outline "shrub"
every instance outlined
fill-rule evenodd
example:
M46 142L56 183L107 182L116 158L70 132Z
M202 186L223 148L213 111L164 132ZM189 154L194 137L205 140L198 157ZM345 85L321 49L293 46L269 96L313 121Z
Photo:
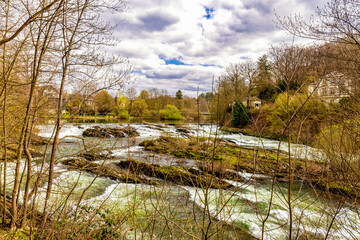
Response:
M159 116L159 111L153 110L148 110L150 111L146 111L143 115L143 118L148 119L157 119L161 118Z
M123 110L119 111L117 118L118 117L120 119L128 119L129 118L129 114L127 110Z
M296 117L293 122L297 122L297 126L303 125L303 126L307 125L304 121L311 123L310 125L317 123L324 119L328 112L326 105L322 102L318 100L314 99L307 99L308 97L304 94L300 94L288 95L288 93L283 93L278 95L277 99L275 101L270 110L271 113L267 117L267 119L271 124L272 129L278 129L283 127L286 125L293 114L296 114Z
M166 105L166 107L165 108L160 110L159 112L160 116L161 119L170 120L179 120L183 119L183 118L179 111L177 107L173 105Z

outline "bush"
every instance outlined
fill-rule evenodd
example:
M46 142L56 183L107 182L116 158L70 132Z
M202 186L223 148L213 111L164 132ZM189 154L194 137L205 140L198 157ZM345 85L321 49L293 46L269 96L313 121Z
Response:
M249 120L248 115L248 110L243 104L241 101L242 100L237 100L234 104L233 108L232 115L231 125L234 127L242 127L247 125Z
M150 111L146 111L143 115L143 118L148 119L158 119L160 118L159 113L159 111L153 110L148 110Z
M179 111L177 107L173 105L166 105L166 107L165 108L160 110L159 112L160 116L161 119L170 120L179 120L183 119L183 118Z
M293 121L294 126L298 126L303 125L303 127L307 125L307 121L310 125L314 125L315 123L319 123L327 116L328 112L326 105L322 102L318 100L314 99L308 99L307 95L301 94L288 95L288 93L279 94L275 101L270 110L271 113L267 116L267 119L271 124L272 129L280 129L288 124L288 122L291 116L296 113L296 117Z
M122 110L121 112L120 110L117 117L120 119L128 119L129 118L129 114L127 110Z
M203 117L200 113L200 116L199 115L198 111L191 109L184 109L181 111L181 115L187 119L196 120L200 117L200 118L201 121L203 118Z

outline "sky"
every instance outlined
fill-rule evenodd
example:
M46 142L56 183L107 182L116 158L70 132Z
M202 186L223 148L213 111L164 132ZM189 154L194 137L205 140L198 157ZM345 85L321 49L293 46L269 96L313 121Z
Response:
M211 91L212 80L213 76L217 79L223 73L228 65L242 62L251 59L255 61L262 55L267 53L271 46L292 42L293 37L277 27L275 13L280 16L287 16L300 13L305 19L315 12L317 6L323 7L327 0L150 0L130 0L127 10L120 14L112 16L112 21L118 24L114 36L121 41L110 50L116 54L128 58L133 69L132 76L133 82L127 87L134 87L138 92L154 87L167 90L170 95L174 95L177 90L181 90L184 95L195 97L198 87L200 93ZM294 39L299 43L305 41L301 39Z

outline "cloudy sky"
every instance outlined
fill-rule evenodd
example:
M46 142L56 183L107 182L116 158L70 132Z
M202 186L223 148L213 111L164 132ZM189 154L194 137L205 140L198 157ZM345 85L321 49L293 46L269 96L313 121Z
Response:
M131 0L126 12L113 17L113 21L119 24L115 36L122 41L111 50L121 56L128 57L133 68L136 81L132 86L139 91L155 87L166 90L172 95L179 89L187 96L196 96L197 86L200 92L206 92L211 90L212 76L218 77L230 63L238 63L247 59L255 59L267 52L270 47L285 42L292 42L292 37L275 27L275 12L281 16L298 13L308 18L314 12L317 6L323 6L327 0L150 0Z

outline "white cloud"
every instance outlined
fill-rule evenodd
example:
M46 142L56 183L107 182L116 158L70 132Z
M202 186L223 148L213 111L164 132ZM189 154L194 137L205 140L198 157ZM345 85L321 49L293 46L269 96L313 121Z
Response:
M114 53L128 57L134 69L137 81L133 86L140 90L155 87L168 90L169 94L173 94L179 89L191 96L195 96L197 86L203 91L211 91L211 80L213 75L218 76L228 64L239 62L246 57L255 60L269 49L273 45L279 44L283 41L291 41L291 37L281 30L277 29L273 21L275 19L274 8L278 15L286 16L293 13L300 13L307 16L315 10L316 4L321 5L325 4L325 0L318 1L302 0L248 0L240 1L218 0L204 0L200 1L188 0L133 0L129 6L129 10L119 16L114 16L112 20L120 24L116 33L116 37L122 40L117 46L111 49ZM181 60L185 65L167 65L164 59L168 60L175 59ZM206 13L205 7L213 10L209 19L205 17Z

